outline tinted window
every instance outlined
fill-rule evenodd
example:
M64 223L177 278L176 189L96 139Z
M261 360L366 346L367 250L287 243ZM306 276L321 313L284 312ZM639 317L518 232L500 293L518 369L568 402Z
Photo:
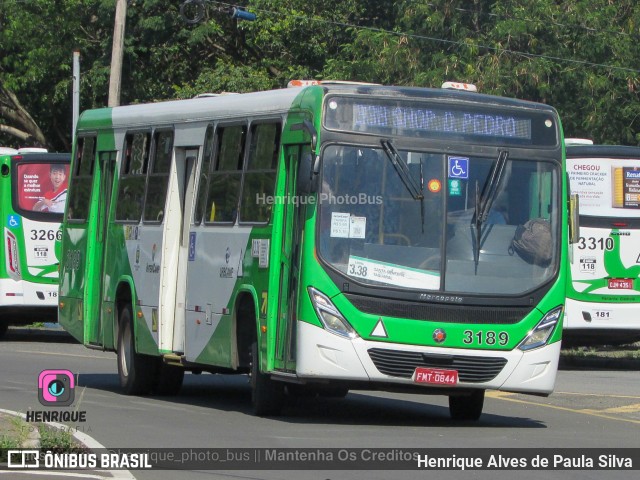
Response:
M116 219L122 221L139 221L142 211L144 197L146 176L148 163L150 134L146 132L126 134L121 174L119 182L116 212Z
M278 159L279 147L280 125L275 123L254 124L251 129L250 147L243 186L240 221L247 222L268 222L273 202L269 202L268 198L273 197L276 178L276 167Z
M144 221L161 222L163 218L166 199L168 181L171 163L173 134L172 130L163 132L156 132L154 135L155 148L153 161L149 175L147 189L144 212Z
M77 141L76 150L70 189L69 203L67 217L70 220L81 220L83 221L87 219L90 204L92 183L92 175L94 167L96 146L96 137L79 137Z
M238 203L242 172L242 164L247 128L243 125L218 128L217 138L218 142L218 152L216 169L211 173L207 199L205 222L236 222Z

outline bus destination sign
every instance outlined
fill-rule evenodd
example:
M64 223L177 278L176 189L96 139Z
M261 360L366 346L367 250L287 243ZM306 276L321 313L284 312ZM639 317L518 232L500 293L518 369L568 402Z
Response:
M330 97L327 102L325 127L329 129L383 135L398 135L420 137L456 136L476 140L484 139L490 143L500 143L550 145L556 145L556 126L548 114L541 112L516 112L498 108L479 108L472 105L458 105L445 106L441 104L387 100L356 99L339 97Z

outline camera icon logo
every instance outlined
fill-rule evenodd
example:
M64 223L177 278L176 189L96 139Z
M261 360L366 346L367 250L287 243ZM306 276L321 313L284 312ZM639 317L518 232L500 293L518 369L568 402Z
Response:
M73 403L75 395L75 379L73 373L68 370L43 370L38 377L38 398L41 404L45 406L68 406Z

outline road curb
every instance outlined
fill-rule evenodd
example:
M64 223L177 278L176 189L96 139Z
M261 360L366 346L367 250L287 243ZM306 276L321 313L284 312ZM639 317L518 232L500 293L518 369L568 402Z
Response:
M577 368L584 369L621 370L628 370L635 371L640 370L640 359L630 358L616 358L604 356L590 356L564 355L560 355L559 368L564 369L573 369Z
M70 432L75 441L90 450L107 450L107 448L92 437L82 432ZM129 470L100 470L90 477L93 478L116 479L121 480L136 480ZM70 477L86 476L88 470L80 470L78 471L64 472L56 471L55 475L65 474ZM4 409L0 409L0 413L21 418L26 422L26 414L14 411ZM27 439L30 442L29 445L23 444L23 448L38 449L40 444L39 435L35 428L38 439L35 444L35 437ZM52 428L66 430L69 428L63 424L56 422L41 422ZM21 472L18 470L14 471L16 475Z

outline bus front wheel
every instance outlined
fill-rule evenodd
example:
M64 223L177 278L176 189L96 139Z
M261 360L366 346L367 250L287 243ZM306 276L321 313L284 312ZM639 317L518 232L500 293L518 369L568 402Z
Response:
M449 406L451 418L455 420L470 420L475 421L479 419L482 413L485 394L485 390L475 390L469 395L459 396L449 395Z
M157 371L155 373L153 385L153 393L159 395L171 396L179 394L183 381L185 372L183 368L177 366L165 364L162 359L158 359Z
M137 353L135 347L135 338L133 334L131 307L127 305L121 310L118 338L118 347L117 352L118 370L121 386L127 395L149 394L151 390L155 372L154 365L155 358Z
M284 397L284 383L273 381L269 376L261 372L260 369L257 343L254 341L251 347L251 358L250 377L252 404L254 414L260 416L275 416L280 414Z
M2 338L6 333L8 329L8 324L2 323L0 323L0 338Z

